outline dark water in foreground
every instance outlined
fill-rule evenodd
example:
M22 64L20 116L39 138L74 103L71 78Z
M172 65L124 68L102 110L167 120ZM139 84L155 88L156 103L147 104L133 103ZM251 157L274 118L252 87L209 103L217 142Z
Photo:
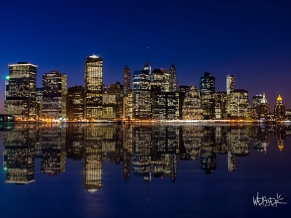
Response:
M220 217L290 217L291 213L291 126L283 125L264 126L246 125L221 126L177 125L104 125L90 124L44 125L22 124L8 125L0 124L0 161L3 165L0 170L0 217L211 217L215 216ZM277 199L276 193L282 196L280 202L288 203L265 206L254 206L253 199L259 191L259 197L273 198Z

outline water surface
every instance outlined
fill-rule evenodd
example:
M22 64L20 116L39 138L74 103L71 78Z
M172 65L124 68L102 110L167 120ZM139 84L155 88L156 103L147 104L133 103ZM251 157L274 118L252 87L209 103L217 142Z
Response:
M285 217L291 214L291 150L290 145L291 127L287 125L270 125L266 126L250 125L188 125L145 125L51 124L0 124L0 162L4 164L0 171L1 217L167 217L200 217L223 216L241 217L267 216ZM253 199L259 191L259 195L274 198L278 192L287 204L280 204L266 207L254 206Z

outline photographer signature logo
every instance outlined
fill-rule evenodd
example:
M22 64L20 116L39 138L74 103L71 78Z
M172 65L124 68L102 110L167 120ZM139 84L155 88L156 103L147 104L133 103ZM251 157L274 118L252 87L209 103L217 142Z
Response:
M275 194L277 195L276 198L272 198L272 197L267 198L266 196L259 197L259 192L257 192L257 196L255 197L253 197L253 202L254 206L266 207L269 206L275 207L276 205L276 208L278 204L288 204L285 202L283 202L281 201L285 199L280 197L282 196L277 193Z

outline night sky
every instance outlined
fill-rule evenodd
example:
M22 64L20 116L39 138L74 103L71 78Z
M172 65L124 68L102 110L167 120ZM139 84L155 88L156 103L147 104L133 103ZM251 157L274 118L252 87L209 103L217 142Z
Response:
M226 74L234 74L236 78L236 88L249 90L249 100L254 95L265 92L267 99L271 104L271 112L280 93L287 108L291 108L290 90L291 72L291 1L244 0L230 1L216 0L187 1L155 0L140 1L84 0L80 1L58 0L25 0L16 0L12 1L1 1L0 6L0 85L0 113L4 113L4 83L5 77L8 73L8 63L16 63L20 61L27 61L38 65L38 81L37 86L41 88L41 78L43 73L47 73L52 70L57 70L68 75L68 87L76 85L83 85L84 63L86 56L94 54L104 57L104 84L111 84L122 80L124 66L128 65L132 71L142 69L143 65L146 60L146 47L149 47L149 61L152 65L152 69L161 68L169 69L172 62L176 65L179 85L196 85L199 89L199 78L206 71L216 77L216 91L225 91Z

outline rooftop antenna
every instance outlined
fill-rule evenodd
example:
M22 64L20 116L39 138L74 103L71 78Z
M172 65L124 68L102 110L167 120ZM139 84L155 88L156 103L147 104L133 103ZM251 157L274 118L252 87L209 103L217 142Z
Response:
M147 49L146 52L146 61L148 64L148 46L145 48Z

